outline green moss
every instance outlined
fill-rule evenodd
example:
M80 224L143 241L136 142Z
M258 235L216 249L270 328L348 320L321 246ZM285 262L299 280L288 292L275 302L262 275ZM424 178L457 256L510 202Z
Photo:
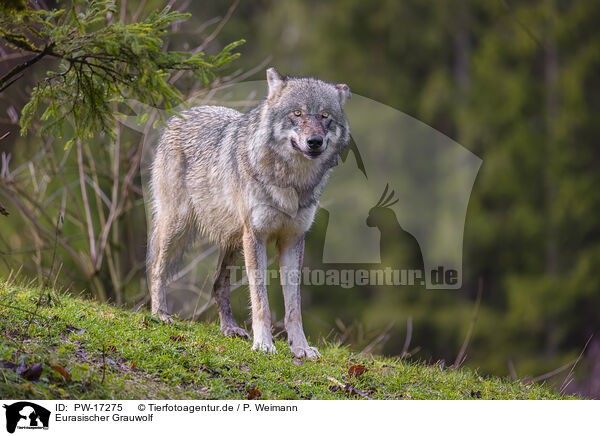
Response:
M0 284L0 394L2 398L57 399L246 399L253 388L260 393L260 399L344 399L348 398L399 399L550 399L568 398L539 385L479 376L476 371L468 369L453 370L398 359L359 355L335 344L321 343L319 348L323 356L319 361L303 361L294 358L283 340L276 341L278 355L268 355L251 349L251 343L243 339L222 337L217 325L180 321L167 325L156 321L146 312L134 313L111 306L77 298L58 292ZM37 381L29 381L19 374L23 369L42 363L42 373ZM349 369L356 365L366 367L359 377L350 375Z

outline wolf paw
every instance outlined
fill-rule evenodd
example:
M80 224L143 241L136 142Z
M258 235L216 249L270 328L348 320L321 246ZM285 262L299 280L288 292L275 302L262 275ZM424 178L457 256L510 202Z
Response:
M305 358L315 360L321 357L321 356L317 348L306 345L306 346L297 346L290 347L291 352L298 358Z
M250 336L244 329L237 326L228 326L221 329L221 330L224 335L228 337L241 337L246 339L250 339Z
M160 310L152 315L157 318L161 321L168 324L172 324L174 321L173 317L168 313L165 311Z
M275 346L273 343L255 342L252 347L253 350L257 350L262 351L273 354L277 354L277 351Z

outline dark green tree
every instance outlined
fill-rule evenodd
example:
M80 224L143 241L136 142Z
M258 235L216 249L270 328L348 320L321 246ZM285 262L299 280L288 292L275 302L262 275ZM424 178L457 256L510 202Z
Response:
M132 99L154 106L162 106L169 111L183 102L182 94L168 81L172 74L179 71L188 71L205 85L215 78L215 71L240 55L231 51L244 42L240 40L227 45L216 55L207 55L201 51L195 53L165 50L162 44L169 26L186 19L191 15L170 11L169 6L156 11L140 22L125 24L116 19L117 5L111 1L69 1L64 8L51 10L37 9L18 3L4 5L0 17L0 41L12 48L32 54L28 60L16 66L0 78L0 93L17 82L27 70L33 68L43 58L53 58L59 62L33 88L30 101L23 107L20 122L23 134L30 127L33 119L39 116L45 123L41 132L69 138L65 145L69 147L75 139L88 138L101 132L112 134L118 117L111 103ZM72 133L65 132L66 122L73 126Z

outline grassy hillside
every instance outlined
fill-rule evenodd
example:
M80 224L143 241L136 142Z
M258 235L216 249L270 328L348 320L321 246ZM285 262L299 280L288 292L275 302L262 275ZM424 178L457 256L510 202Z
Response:
M252 350L249 341L222 337L216 325L181 321L169 326L158 322L145 313L136 313L51 291L0 284L0 397L4 399L168 399L347 399L550 399L567 398L538 385L525 385L520 382L479 376L476 371L468 369L453 370L395 359L358 355L334 344L318 344L323 357L316 362L294 359L284 341L277 340L278 355L269 355Z

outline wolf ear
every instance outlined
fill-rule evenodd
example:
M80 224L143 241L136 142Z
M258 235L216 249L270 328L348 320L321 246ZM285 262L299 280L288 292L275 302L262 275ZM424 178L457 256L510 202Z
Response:
M352 95L349 86L345 84L338 84L336 85L335 85L338 91L340 97L340 101L342 105L343 106L346 100L346 99L350 99Z
M278 95L285 85L285 78L278 72L276 68L272 67L266 70L267 75L268 89L268 98L270 99Z

